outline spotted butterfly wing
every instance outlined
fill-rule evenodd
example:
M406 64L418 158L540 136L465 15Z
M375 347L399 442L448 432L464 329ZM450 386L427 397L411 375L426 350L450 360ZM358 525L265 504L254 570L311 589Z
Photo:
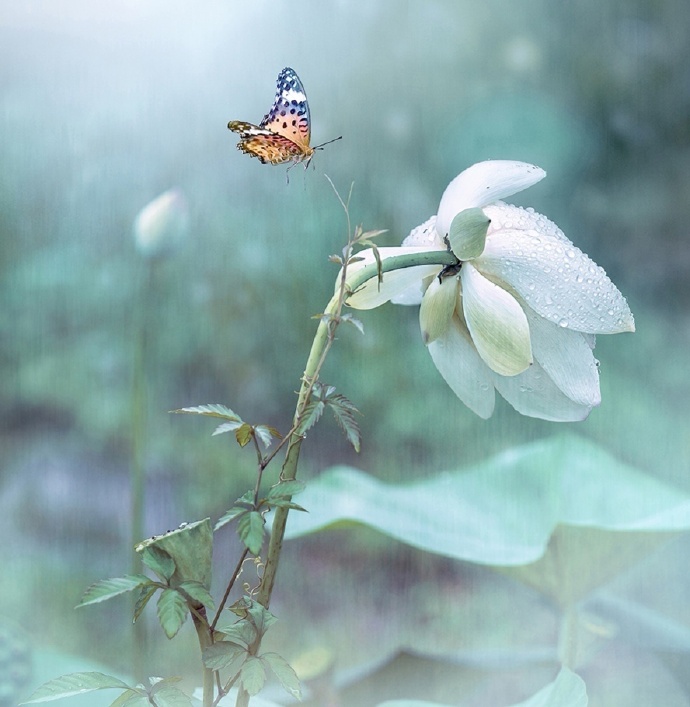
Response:
M280 73L277 80L276 94L273 105L258 126L247 122L235 121L228 122L228 128L241 136L237 148L264 163L279 164L287 162L309 162L316 148L310 147L310 113L306 94L301 80L293 69L286 67Z

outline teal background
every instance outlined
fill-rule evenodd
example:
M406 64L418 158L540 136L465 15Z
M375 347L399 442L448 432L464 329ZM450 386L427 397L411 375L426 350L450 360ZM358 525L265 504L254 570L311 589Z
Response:
M351 464L382 480L403 483L481 462L495 453L567 431L597 444L621 461L687 492L690 443L688 352L690 348L690 120L690 17L684 0L589 0L567 4L537 0L473 2L467 0L235 2L29 0L0 8L0 618L18 664L33 650L32 685L67 669L42 667L43 650L75 655L73 670L94 659L116 674L129 673L130 629L126 599L73 612L83 588L97 579L127 573L131 563L129 474L136 426L146 477L144 536L210 515L215 521L254 481L254 457L235 448L230 437L211 438L211 422L166 414L171 408L223 402L248 420L287 430L318 314L329 299L337 269L327 258L346 242L346 220L325 173L344 197L354 182L350 212L353 223L389 230L380 243L396 244L434 212L446 183L473 162L491 158L525 160L547 169L547 179L511 200L543 212L609 273L635 313L637 333L598 339L603 401L584 424L559 425L521 417L502 401L489 422L477 418L448 391L421 342L416 310L389 306L359 315L366 334L343 328L323 375L362 410L363 451L356 455L330 419L308 434L300 476L308 481L333 464ZM370 665L423 632L414 616L456 603L464 616L486 615L492 633L523 599L532 620L514 631L554 637L556 624L537 593L486 569L427 555L361 528L288 543L274 608L285 624L275 639L289 660L314 646L334 656L337 669ZM285 64L296 68L310 97L313 144L344 136L317 153L308 171L260 164L237 151L227 120L259 121L273 100L275 77ZM642 597L682 632L688 628L687 542L681 537L615 586L622 596ZM191 213L188 237L180 249L151 266L135 250L131 224L141 208L171 186L183 190ZM158 636L152 607L147 619L149 674L182 674L190 686L197 680L186 652L195 649L191 627L173 644ZM644 676L654 704L689 705L687 663L658 659L659 669ZM493 694L464 692L458 705L512 705L555 677L546 670L543 678L494 681ZM641 657L626 644L599 663L634 693ZM239 545L227 529L216 551L215 590L221 587ZM299 606L302 581L321 588L320 604ZM626 705L616 691L592 696L590 704ZM454 643L435 618L430 624L444 646ZM487 630L462 620L457 635ZM471 609L478 596L491 597L491 609ZM134 366L142 350L144 363L133 394ZM415 624L408 637L389 628Z

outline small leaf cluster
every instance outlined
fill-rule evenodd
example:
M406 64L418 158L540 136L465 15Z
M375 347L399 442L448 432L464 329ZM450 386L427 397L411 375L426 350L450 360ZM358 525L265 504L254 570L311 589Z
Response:
M295 698L300 699L301 695L299 680L295 672L283 657L273 652L267 652L259 655L253 654L268 628L275 623L276 618L259 603L244 597L231 608L232 612L239 617L235 622L227 626L217 628L214 636L215 642L204 650L202 657L205 667L214 671L227 671L223 691L225 695L233 686L238 684L252 696L256 695L264 686L266 679L266 669L269 668L276 676L285 690Z
M291 481L283 481L270 488L266 496L255 501L255 492L248 491L236 501L234 505L217 521L214 529L217 530L234 520L238 521L238 535L245 546L252 554L256 555L260 553L264 538L265 530L265 513L272 508L282 507L302 511L306 509L291 501L292 496L304 490L305 485L302 481L293 480Z
M131 591L138 591L134 612L134 622L138 619L145 607L156 593L160 592L157 603L157 614L162 628L169 640L174 637L186 620L188 614L203 607L213 610L214 602L206 586L196 579L183 579L179 582L172 579L178 569L173 558L163 550L152 544L141 548L142 561L156 574L158 579L153 579L143 574L127 575L123 577L101 580L88 587L77 608L101 602Z
M234 431L236 440L240 447L244 447L254 438L265 450L269 447L273 438L281 438L281 434L274 427L262 424L252 425L246 422L232 410L226 406L219 404L206 404L201 406L187 407L171 411L173 413L194 414L222 419L226 421L218 425L212 434L212 436Z

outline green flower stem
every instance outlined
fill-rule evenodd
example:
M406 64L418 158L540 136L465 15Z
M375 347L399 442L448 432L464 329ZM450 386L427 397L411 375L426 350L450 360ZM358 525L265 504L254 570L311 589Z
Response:
M337 292L328 304L321 319L314 338L303 376L293 421L293 430L297 427L334 338L336 328L349 291L354 291L370 279L377 277L382 273L397 269L422 265L437 264L441 266L458 262L455 256L447 251L429 251L389 257L381 263L381 267L376 263L366 266L347 279L347 285L343 277ZM276 577L289 509L279 506L275 511L262 581L256 600L268 609ZM303 436L293 431L290 436L280 478L284 481L290 481L296 478L300 450ZM249 694L241 688L236 703L236 707L247 707L249 703ZM250 649L250 653L255 655L259 648L259 639Z
M133 548L144 536L145 467L144 461L146 432L148 345L149 302L151 298L153 277L153 263L146 259L139 274L138 296L134 306L135 324L131 400L130 492L131 496L130 515L130 541ZM133 624L132 668L134 677L138 680L143 680L146 674L145 659L146 652L145 645L146 638L144 622L138 621ZM130 570L133 575L142 572L141 559L139 553L134 553ZM136 604L133 598L132 610Z
M388 257L381 264L381 274L394 270L424 265L438 265L442 267L448 265L454 265L458 262L454 254L446 250L433 250ZM379 271L377 263L371 263L347 278L350 290L354 292L370 279L378 276Z

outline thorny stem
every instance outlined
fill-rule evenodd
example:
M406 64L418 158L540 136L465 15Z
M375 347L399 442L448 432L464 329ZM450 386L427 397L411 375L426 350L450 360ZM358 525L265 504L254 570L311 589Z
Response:
M436 251L410 254L389 258L381 264L377 263L363 267L348 283L347 278L347 267L356 241L351 235L343 252L341 277L338 291L330 300L322 316L313 341L303 376L291 429L274 453L262 461L264 467L286 443L287 449L280 476L281 481L295 480L303 435L297 431L313 390L316 384L328 353L335 340L335 333L341 321L341 315L347 297L368 280L390 270L428 264L448 265L457 262L453 254L446 251ZM275 510L267 553L264 573L256 600L268 610L278 568L289 509L278 506ZM235 707L247 707L249 703L249 694L241 687ZM258 653L261 637L249 647L249 653L254 656ZM347 214L348 233L351 233L348 207L338 196Z

